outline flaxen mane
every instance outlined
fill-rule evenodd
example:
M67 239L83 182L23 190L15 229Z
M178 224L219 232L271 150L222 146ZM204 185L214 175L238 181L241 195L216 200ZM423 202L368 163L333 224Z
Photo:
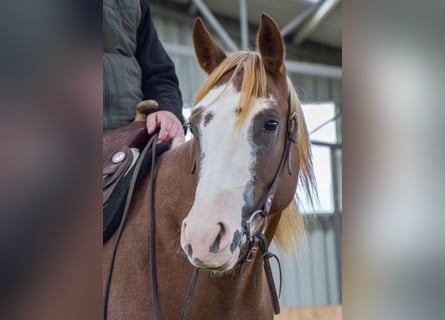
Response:
M243 124L257 98L267 96L267 80L265 68L258 53L242 51L228 56L209 76L199 89L194 100L194 105L196 105L202 100L224 75L233 70L231 77L227 82L225 88L207 107L211 105L221 97L225 92L233 81L238 72L243 71L244 75L241 85L241 94L238 106L238 111L237 125ZM309 136L298 96L289 78L288 79L288 86L290 94L291 112L297 112L298 126L297 145L300 164L300 168L298 173L299 181L299 187L304 188L311 203L317 196L315 181L313 170ZM287 208L282 213L281 219L275 234L274 239L279 247L288 252L295 249L299 238L304 234L304 223L294 199Z
M241 94L238 107L239 113L238 111L237 124L239 125L243 123L257 98L260 97L266 97L267 93L267 81L265 68L258 53L242 51L229 56L212 72L204 83L199 89L194 100L194 104L196 105L207 95L210 90L216 86L218 81L229 71L234 70L230 79L226 84L225 90L208 105L210 105L219 99L222 94L226 91L239 71L243 71L244 75L241 86Z

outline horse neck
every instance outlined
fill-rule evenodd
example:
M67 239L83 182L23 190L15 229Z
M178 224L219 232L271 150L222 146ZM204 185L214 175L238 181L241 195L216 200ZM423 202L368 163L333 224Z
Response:
M215 276L207 271L201 270L197 285L198 289L195 293L192 304L200 307L193 309L190 315L191 319L199 318L202 314L211 314L215 315L215 319L252 319L254 314L261 315L271 315L265 318L271 318L273 314L269 293L262 264L262 255L257 251L254 260L235 267L232 271L221 276ZM216 315L224 315L224 317L218 316Z

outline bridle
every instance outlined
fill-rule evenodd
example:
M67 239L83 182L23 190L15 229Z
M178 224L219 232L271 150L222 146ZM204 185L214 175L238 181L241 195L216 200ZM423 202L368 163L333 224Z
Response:
M280 314L280 309L277 291L274 282L269 260L273 258L277 261L279 269L279 276L280 282L279 291L281 294L281 281L282 279L280 263L276 255L268 251L268 246L265 234L267 223L267 218L270 212L275 195L278 189L282 173L287 163L288 169L288 174L292 176L291 157L292 144L296 142L298 127L297 116L296 112L291 112L290 93L288 96L288 112L289 116L287 126L287 130L284 150L282 156L279 166L272 183L267 193L260 209L253 212L242 224L243 232L246 236L247 241L247 253L238 261L239 265L251 260L254 253L258 246L262 254L263 265L275 315Z
M290 116L289 117L287 125L287 131L284 150L279 166L268 192L265 197L265 199L262 203L262 208L253 212L245 222L243 225L244 233L250 242L252 242L253 238L256 234L252 232L255 225L255 220L259 217L263 218L262 229L260 233L264 233L267 223L267 216L269 215L274 198L278 188L282 172L286 164L288 165L288 171L289 175L293 175L291 164L291 145L296 142L298 127L297 116L296 112L290 113L290 96L289 94L288 103Z
M278 189L282 173L286 164L288 165L288 173L292 176L291 161L291 145L296 142L298 125L296 112L291 112L290 93L288 99L288 112L289 116L287 126L287 130L284 151L279 166L272 183L260 209L253 212L243 223L243 230L248 242L248 249L246 253L237 263L240 264L250 261L258 245L262 254L263 264L274 311L275 314L280 313L280 309L278 297L269 260L274 257L277 260L280 271L280 287L279 291L281 291L281 268L278 259L275 254L269 252L265 232L267 224L267 218L270 212L275 195ZM138 174L143 160L145 159L151 146L152 151L151 155L150 190L150 251L149 258L151 285L152 300L154 319L160 319L159 300L157 281L155 239L155 222L154 189L155 179L154 175L157 135L156 133L150 140L144 148L139 159L132 177L124 209L123 217L119 226L118 233L113 247L105 289L103 307L103 319L107 320L107 308L109 291L115 258L119 241L121 237L128 213ZM192 300L194 290L198 277L199 269L195 268L191 279L181 315L181 320L185 320L187 316ZM262 220L259 229L257 224L259 220Z

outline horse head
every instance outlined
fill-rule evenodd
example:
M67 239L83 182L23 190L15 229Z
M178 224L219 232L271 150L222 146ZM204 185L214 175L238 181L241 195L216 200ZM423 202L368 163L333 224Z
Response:
M307 186L312 178L312 172L308 134L296 93L288 79L284 62L285 50L278 25L268 16L263 13L257 39L258 52L238 52L227 56L207 30L199 18L195 22L193 28L193 43L199 65L209 75L197 94L190 120L191 129L194 135L196 172L199 176L193 205L182 224L181 245L193 266L221 272L229 270L235 266L248 242L246 231L269 227L263 219L252 219L254 214L268 205L272 215L278 215L293 202L298 178ZM272 203L266 204L273 184L277 184ZM296 140L288 142L290 133ZM291 145L290 150L286 150L286 142ZM280 170L284 162L285 170Z

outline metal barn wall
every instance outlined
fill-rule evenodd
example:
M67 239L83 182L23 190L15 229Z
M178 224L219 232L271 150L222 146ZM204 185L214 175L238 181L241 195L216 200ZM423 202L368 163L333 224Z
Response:
M282 293L280 299L281 306L305 306L322 305L341 304L341 270L340 257L338 247L337 222L333 214L328 215L305 215L306 234L304 239L301 240L297 252L292 254L284 254L272 243L270 250L277 255L280 261L282 270ZM271 259L276 283L278 289L278 267Z
M282 265L283 279L283 291L280 299L283 306L341 304L341 258L340 235L341 231L340 212L335 214L323 215L306 215L306 246L302 243L296 255L289 257L281 253L273 244L271 250L279 256ZM184 108L190 108L196 91L205 78L204 74L197 66L191 45L191 22L157 17L153 17L159 36L175 64L183 96ZM341 79L324 77L302 74L289 74L303 103L334 101L337 107L341 106L342 99L341 92ZM337 171L337 175L341 178L341 171Z
M330 101L334 102L338 106L340 106L342 101L342 90L341 86L342 84L341 79L328 78L324 77L291 73L288 74L298 92L300 99L302 103L325 102Z

